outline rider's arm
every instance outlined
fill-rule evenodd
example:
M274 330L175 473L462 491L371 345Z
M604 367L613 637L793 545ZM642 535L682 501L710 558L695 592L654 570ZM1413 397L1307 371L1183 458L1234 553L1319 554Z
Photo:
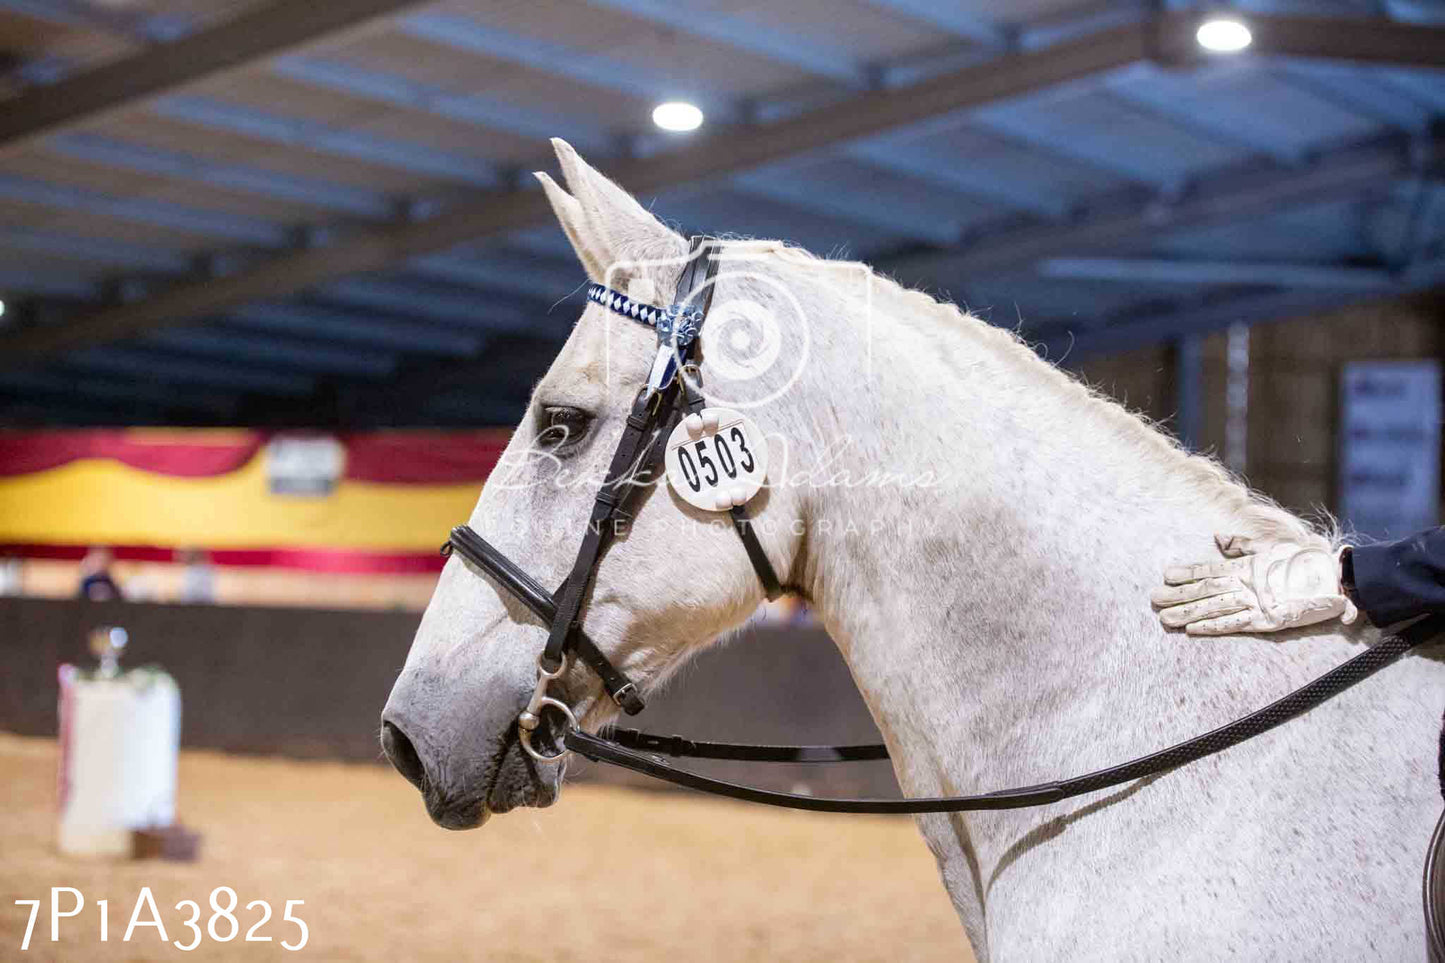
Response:
M1373 624L1384 626L1430 612L1445 612L1445 527L1425 531L1401 540L1346 549L1342 556L1342 584Z

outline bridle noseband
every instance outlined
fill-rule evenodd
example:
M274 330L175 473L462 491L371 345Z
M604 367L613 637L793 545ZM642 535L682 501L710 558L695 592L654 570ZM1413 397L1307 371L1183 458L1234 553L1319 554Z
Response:
M762 762L831 762L888 759L886 746L762 746L702 742L623 729L596 736L582 731L570 705L547 694L550 683L564 675L573 656L596 672L610 698L629 716L645 708L637 686L616 668L582 629L583 610L598 566L615 534L617 519L631 518L642 489L656 479L669 433L680 419L701 412L705 406L697 364L698 339L710 306L718 268L715 239L694 236L673 304L666 308L643 304L600 284L589 284L588 298L604 308L657 330L657 352L647 381L634 400L605 479L596 496L587 531L566 581L552 594L467 525L455 527L441 552L456 553L491 577L549 625L548 641L538 660L536 686L517 722L520 741L527 753L538 761L552 761L571 751L688 788L752 802L805 810L856 813L919 813L1009 809L1045 805L1166 772L1238 744L1291 720L1389 665L1415 647L1435 639L1445 628L1445 616L1429 617L1384 640L1268 706L1203 735L1116 766L1064 780L968 796L903 799L832 799L769 791L713 779L666 765L657 755ZM733 505L728 512L767 597L775 598L784 591L743 505ZM560 750L544 754L531 742L546 708L557 710L567 723Z

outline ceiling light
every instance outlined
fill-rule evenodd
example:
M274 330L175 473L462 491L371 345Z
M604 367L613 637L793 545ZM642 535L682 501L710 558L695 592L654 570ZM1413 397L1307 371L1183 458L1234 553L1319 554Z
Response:
M6 305L4 301L0 299L0 318L4 318L6 311Z
M678 101L660 103L653 111L652 118L655 124L662 129L675 132L685 132L697 129L703 123L703 113L698 107L690 103Z
M1226 53L1240 51L1249 46L1252 41L1251 31L1237 19L1217 18L1205 22L1197 29L1196 38L1201 46L1210 51Z

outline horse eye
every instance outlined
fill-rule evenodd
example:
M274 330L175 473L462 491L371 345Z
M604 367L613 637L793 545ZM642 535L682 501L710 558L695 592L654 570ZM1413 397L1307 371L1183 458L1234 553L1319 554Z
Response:
M541 423L539 435L539 442L552 448L554 453L564 452L576 446L584 438L592 420L592 416L584 410L569 406L544 406L541 411Z

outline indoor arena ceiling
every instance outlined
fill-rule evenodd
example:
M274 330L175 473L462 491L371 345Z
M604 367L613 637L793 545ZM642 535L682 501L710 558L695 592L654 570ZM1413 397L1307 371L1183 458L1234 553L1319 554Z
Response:
M1445 284L1445 0L1247 0L1229 8L1253 29L1254 45L1238 55L1206 54L1194 40L1202 13L1191 4L1062 0L454 0L426 3L404 0L0 0L0 423L415 425L510 424L571 325L583 276L528 171L555 166L547 137L561 135L680 229L787 238L818 252L858 257L1037 340L1054 355L1118 349ZM653 105L672 98L698 103L707 122L692 134L664 134L650 120Z

